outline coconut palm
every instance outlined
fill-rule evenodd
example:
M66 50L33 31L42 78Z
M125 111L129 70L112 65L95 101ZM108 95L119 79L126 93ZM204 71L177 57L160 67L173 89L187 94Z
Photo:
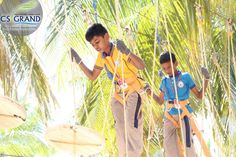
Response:
M40 111L42 115L42 117L49 118L49 109L48 109L50 102L57 102L50 88L47 78L42 69L39 63L39 58L34 50L30 44L29 40L26 37L14 36L8 33L0 31L1 43L1 59L0 74L2 82L2 87L5 95L12 97L17 100L18 98L19 92L22 93L28 94L28 90L34 94L38 101L40 107ZM18 90L22 84L27 87L26 90ZM22 98L25 95L21 95Z
M28 156L33 156L37 154L44 156L49 156L50 150L43 138L43 126L50 117L50 113L49 108L57 104L56 98L52 92L49 82L45 73L41 65L40 59L32 45L29 37L17 36L11 34L7 32L1 27L0 30L0 73L1 83L0 88L3 95L10 97L24 105L27 109L35 111L33 112L27 112L28 114L27 120L25 124L18 128L14 129L4 130L0 130L1 146L0 152L1 156L7 155ZM27 106L27 103L33 100L33 103ZM8 1L5 3L11 3Z
M27 112L27 118L24 124L14 129L2 130L0 130L0 143L1 147L0 148L0 152L1 156L19 156L23 157L38 156L50 156L54 151L52 147L48 145L44 137L45 130L45 126L43 121L41 118L41 116L38 111L35 107L32 107L32 104L26 104Z

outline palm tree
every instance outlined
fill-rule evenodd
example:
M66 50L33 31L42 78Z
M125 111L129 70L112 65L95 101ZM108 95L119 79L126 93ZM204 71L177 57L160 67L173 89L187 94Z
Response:
M49 112L48 105L52 102L57 102L52 92L46 76L43 71L43 70L40 66L39 62L39 58L26 37L14 36L8 33L0 31L1 47L1 59L0 74L2 82L2 87L4 91L4 95L5 95L18 99L19 89L19 85L23 84L27 86L26 90L24 91L27 95L28 91L29 90L34 93L37 99L40 106L40 111L42 114L42 116L48 119L49 117Z
M51 151L47 145L43 138L43 126L50 117L50 113L49 108L53 103L55 107L58 104L54 95L51 89L49 82L45 73L41 65L40 59L33 47L30 41L29 37L15 36L7 32L1 27L0 30L0 68L1 90L3 95L10 97L23 104L27 109L32 110L32 108L34 112L28 112L27 122L18 128L6 130L0 130L1 145L0 152L1 155L4 154L22 156L33 156L37 154L45 156L49 156ZM33 99L34 103L27 105L26 104ZM8 1L5 3L11 3Z
M19 156L23 157L38 156L49 156L53 154L54 150L51 146L49 146L44 137L45 130L45 126L43 121L41 118L41 116L38 111L37 108L33 107L32 104L26 104L23 106L26 106L27 110L27 118L26 122L22 125L14 129L2 130L0 132L0 146L1 144L0 151L1 156Z

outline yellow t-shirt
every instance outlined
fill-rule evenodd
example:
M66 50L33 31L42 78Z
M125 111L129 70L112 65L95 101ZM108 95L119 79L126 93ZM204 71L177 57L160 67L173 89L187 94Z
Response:
M116 79L121 78L123 77L122 74L122 61L124 67L123 71L124 78L137 77L138 73L138 69L132 64L126 54L119 53L116 47L114 45L111 51L111 56L105 56L105 54L101 52L100 51L96 59L95 68L100 69L102 70L104 67L105 65L109 71L110 72L114 75L115 69L115 64L117 65L116 70Z
M129 87L127 90L124 91L128 91L130 88L134 88L137 90L143 87L144 87L145 82L138 77L138 70L130 61L129 57L125 54L119 53L118 49L114 46L113 45L110 56L106 56L106 54L101 52L98 54L95 65L95 68L103 70L101 69L105 68L106 70L106 71L114 76L115 70L116 68L116 74L115 81L122 80L123 77L126 82L126 79ZM122 63L123 65L123 76L122 73ZM139 83L134 84L134 80ZM132 83L134 85L129 84L128 82ZM109 73L108 76L111 80L112 78L109 77ZM117 65L115 69L115 64Z

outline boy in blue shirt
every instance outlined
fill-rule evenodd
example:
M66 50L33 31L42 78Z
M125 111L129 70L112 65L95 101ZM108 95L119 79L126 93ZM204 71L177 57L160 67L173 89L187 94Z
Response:
M178 63L174 54L169 52L165 52L160 55L160 59L159 59L161 66L163 70L167 75L162 79L160 87L160 93L159 97L154 95L154 99L160 104L162 104L166 101L165 109L164 132L164 143L165 157L179 157L183 155L182 148L181 149L180 139L178 136L178 130L180 126L178 111L180 111L182 128L183 132L184 141L184 145L186 152L186 157L196 157L195 149L193 144L191 123L190 118L193 111L190 105L188 100L190 95L191 90L195 96L200 99L203 97L203 89L200 90L199 91L190 74L186 72L182 72L177 69ZM208 84L208 81L210 77L207 68L201 68L202 75L204 76L204 92ZM174 72L172 70L171 59L172 57L173 68ZM176 95L179 98L176 100ZM178 94L175 93L176 89ZM175 78L175 84L173 83ZM173 73L175 74L173 78ZM176 88L174 87L176 83Z

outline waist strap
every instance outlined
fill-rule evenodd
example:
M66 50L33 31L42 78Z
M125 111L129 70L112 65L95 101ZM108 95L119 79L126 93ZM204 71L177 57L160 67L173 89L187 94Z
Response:
M171 121L176 128L178 128L180 127L180 123L182 119L188 119L187 123L188 123L187 125L190 125L192 127L193 131L196 135L199 141L202 146L202 148L206 157L211 157L211 155L208 149L205 141L204 140L200 131L197 127L195 122L192 116L189 112L185 106L190 103L189 102L187 98L187 100L181 101L179 101L177 105L179 105L183 111L181 115L179 120L177 121L169 114L167 110L172 108L175 107L176 103L171 101L168 102L168 104L166 104L167 108L165 112L165 117ZM190 133L190 130L186 130L186 137L187 146L187 147L190 146L189 140L190 140L187 134L188 133ZM181 148L180 151L182 150ZM186 121L185 124L186 125Z
M121 104L124 104L122 93L125 92L125 99L124 97L125 101L126 101L130 94L134 92L135 92L139 93L141 89L143 89L145 85L145 82L142 80L136 77L132 77L134 78L126 78L123 82L127 84L127 88L123 89L122 90L122 86L121 86L117 84L116 84L114 96Z
M174 101L168 101L168 103L166 105L166 109L169 110L172 108L184 108L188 103L189 105L189 100L188 99L184 100L178 101L178 103Z

